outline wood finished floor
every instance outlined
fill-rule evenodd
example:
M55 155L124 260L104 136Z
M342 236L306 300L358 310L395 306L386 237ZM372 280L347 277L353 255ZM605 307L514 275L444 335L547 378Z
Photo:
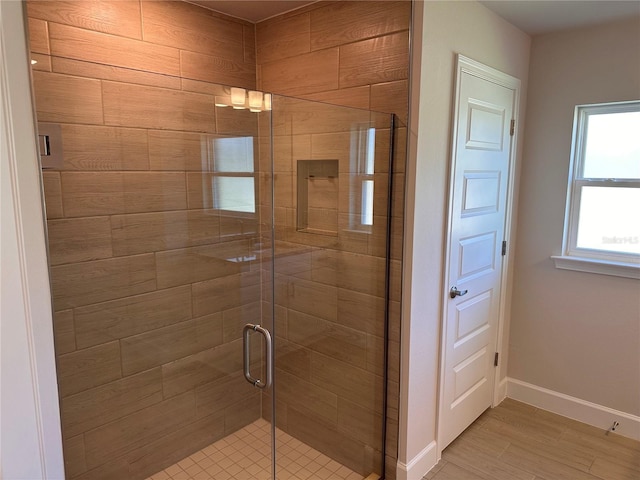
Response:
M602 430L510 399L506 400L496 408L487 411L458 438L444 450L442 460L422 480L640 480L640 443L615 434L606 435Z

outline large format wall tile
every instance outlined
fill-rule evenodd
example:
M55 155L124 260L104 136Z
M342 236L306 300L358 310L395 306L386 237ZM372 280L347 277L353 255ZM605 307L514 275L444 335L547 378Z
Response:
M167 398L193 389L202 385L208 385L212 387L218 383L217 381L230 375L240 375L243 363L242 352L242 340L235 340L201 352L196 353L166 364L162 366L163 386L164 394Z
M316 93L304 94L298 95L302 98L343 106L368 110L370 107L370 86L368 85L356 87L325 91Z
M63 200L66 216L73 217L173 210L186 209L186 189L184 173L177 172L62 172Z
M83 435L79 435L72 438L63 438L64 460L65 472L68 476L73 478L80 474L84 473L87 469L85 460L84 443L84 439Z
M223 411L230 406L238 403L249 397L256 395L255 387L249 384L243 376L236 371L235 374L221 377L219 381L209 383L196 389L196 402L197 416L202 417L215 414Z
M160 368L156 368L142 373L124 378L62 399L61 407L63 423L63 434L68 437L83 433L139 410L163 401L161 374Z
M152 252L162 252L166 250L181 248L197 245L218 243L219 239L219 217L216 212L204 210L179 210L177 211L121 215L111 215L113 251L115 256Z
M220 313L186 321L133 336L121 340L123 374L128 375L155 367L203 350L214 347L222 343L222 319Z
M331 357L319 353L313 352L311 356L311 382L359 405L363 408L382 414L382 405L381 396L383 392L381 377Z
M49 219L63 217L62 193L61 188L61 178L59 172L49 171L43 171L42 174L44 194L44 198L46 210L46 217Z
M243 24L242 20L232 21L227 18L221 18L220 14L185 2L177 1L166 1L162 2L142 0L143 30L144 40L151 43L165 45L188 51L212 55L229 60L243 60Z
M337 321L337 287L331 286L294 277L291 277L283 282L276 282L276 296L278 303L288 307L290 309L309 314L314 315L320 318L332 321Z
M47 55L50 54L50 49L48 33L48 25L46 21L40 20L33 18L29 18L28 25L29 23L29 39L31 52L43 54Z
M56 311L139 294L151 291L156 289L155 263L153 254L142 255L55 266L51 267L53 300Z
M216 56L181 50L180 63L182 74L185 78L241 87L251 89L255 88L255 66L246 63Z
M61 398L122 378L119 342L111 342L105 344L59 356L58 361L58 381Z
M358 329L361 331L383 337L384 335L384 298L370 295L343 288L338 288L338 316L342 325Z
M99 80L69 76L46 72L34 71L33 77L36 108L39 122L102 124L103 120L101 86Z
M168 467L192 454L224 437L225 412L223 411L196 420L183 426L157 436L142 446L131 451L126 455L129 465L128 474L136 478L145 478L158 472L158 468Z
M181 82L179 77L156 73L149 72L123 67L93 63L85 61L55 56L49 57L53 72L89 78L152 86L169 88L179 90L181 86Z
M343 398L338 398L338 426L345 431L349 432L350 436L362 442L366 445L375 445L381 437L381 431L383 423L383 418L381 414L376 414L372 417L371 412L366 411L362 407Z
M147 133L141 129L66 124L62 126L62 131L64 150L64 170L102 171L107 170L149 170Z
M365 368L367 361L367 338L365 334L355 329L344 327L339 324L301 313L290 309L288 316L287 336L289 341L308 348L361 368Z
M192 391L179 396L172 398L143 409L85 433L86 460L88 468L92 468L151 442L181 426L191 422L195 419L195 397Z
M285 58L301 55L311 51L310 44L310 17L309 13L305 13L288 18L282 19L276 17L270 21L259 23L256 27L257 49L257 62L261 64Z
M48 220L48 229L49 255L51 265L75 263L112 257L111 228L108 217L83 217L85 218Z
M248 270L249 265L235 260L251 253L244 242L228 242L184 249L163 251L156 254L157 276L159 288L200 282L216 278L225 278L239 273L244 270Z
M329 391L323 386L318 386L306 380L290 374L283 370L277 370L276 374L279 380L278 386L277 397L278 401L289 403L299 409L304 409L313 412L313 415L335 423L338 419L338 405L339 399L337 395Z
M371 109L378 112L393 113L397 114L400 120L403 124L407 124L408 106L408 80L400 80L392 82L375 84L371 88ZM400 141L398 147L402 145Z
M151 170L172 170L181 171L190 170L195 171L210 170L209 161L208 143L212 138L206 135L182 132L155 130L148 130L149 152L149 162Z
M213 97L195 93L121 83L103 81L102 86L104 101L104 112L105 124L110 125L157 129L178 130L196 132L215 132L214 103Z
M27 5L27 13L30 18L35 18L95 31L114 34L122 36L140 39L141 35L140 3L136 0L100 0L99 8L97 8L95 0L77 0L59 1L44 0L40 1L28 0Z
M291 435L312 447L322 452L363 476L368 475L374 471L374 452L372 448L354 439L340 431L337 424L312 416L309 410L297 408L289 405L287 409L287 429Z
M53 320L54 322L54 338L56 355L60 355L65 353L69 353L76 350L74 319L73 310L65 310L63 311L55 312Z
M340 88L359 85L386 82L408 78L408 58L409 52L408 33L406 31L389 35L370 39L340 47Z
M63 195L63 202L66 216L73 217L116 214L125 212L124 189L124 178L122 172L63 172L61 176Z
M311 48L315 50L342 45L399 31L409 29L411 4L407 1L364 2L360 1L352 1L348 2L334 2L322 8L317 8L311 12Z
M248 25L243 25L243 45L244 61L252 66L257 69L256 64L256 29L254 24L250 24ZM255 76L257 80L257 71Z
M51 55L101 64L128 68L150 72L172 75L180 75L179 62L179 51L175 49L140 41L59 24L51 23L50 27ZM87 48L90 44L91 48Z
M287 95L295 95L305 93L311 93L329 90L338 88L338 75L339 57L338 48L328 50L324 50L295 57L278 60L263 64L261 69L262 81L262 88L266 91L272 91ZM286 84L281 83L283 78L289 79Z
M193 303L194 315L198 316L218 312L239 306L245 303L254 302L260 299L260 272L248 272L244 273L222 277L207 281L196 283L192 285Z
M75 330L76 342L79 348L84 348L135 335L191 319L191 292L189 286L180 286L172 289L162 290L140 295L126 297L121 299L75 308Z

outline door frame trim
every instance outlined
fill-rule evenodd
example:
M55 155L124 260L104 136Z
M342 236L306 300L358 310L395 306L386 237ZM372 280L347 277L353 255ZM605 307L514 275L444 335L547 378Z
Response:
M2 336L0 344L2 367L0 383L3 448L0 457L0 475L15 478L64 478L64 465L53 335L51 293L48 269L44 208L36 136L35 114L32 97L27 36L26 7L25 2L0 2L0 46L4 62L0 67L0 92L1 138L0 161L3 174L2 200L3 204L1 254L3 265L2 284Z
M449 273L451 249L451 229L453 214L454 175L456 162L456 145L458 134L457 123L458 117L460 85L463 73L468 73L513 90L514 99L512 116L517 124L512 138L509 155L509 170L506 195L504 239L508 246L512 246L514 212L513 208L514 197L518 131L520 120L520 97L521 83L519 79L460 54L456 54L455 88L451 116L451 134L449 175L445 254L443 266L439 366L437 419L436 423L437 457L440 461L443 448L441 439L442 425L442 407L444 403L444 375L447 326ZM508 248L502 264L498 321L496 332L496 349L501 360L494 373L492 407L497 406L506 396L506 356L503 351L503 341L508 330L508 291L510 283L509 274L513 248ZM501 381L501 372L505 374Z

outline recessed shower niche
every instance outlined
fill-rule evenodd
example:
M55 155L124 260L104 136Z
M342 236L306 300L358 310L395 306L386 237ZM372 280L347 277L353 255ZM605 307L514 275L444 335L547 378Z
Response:
M297 160L297 230L309 233L338 236L338 199L339 189L338 160L326 160Z

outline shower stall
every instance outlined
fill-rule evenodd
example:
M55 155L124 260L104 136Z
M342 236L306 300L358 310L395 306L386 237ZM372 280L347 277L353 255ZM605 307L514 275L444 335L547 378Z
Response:
M182 479L392 479L396 456L399 337L399 279L402 236L402 189L406 129L392 112L406 90L406 54L409 2L320 2L261 27L181 1L27 1L33 82L46 212L57 368L66 477L73 480ZM277 40L301 29L313 52L297 57L299 44ZM335 17L358 23L362 28L335 27ZM354 108L326 103L333 94L339 102L371 108ZM295 98L305 82L313 95ZM267 85L291 95L269 94Z
M391 180L395 121L390 115L204 82L193 83L191 92L102 80L96 95L76 83L87 78L35 73L34 78L46 200L60 398L67 478L133 479L184 472L194 478L382 478L384 457ZM108 66L50 56L53 65L72 61L77 70L97 71ZM185 79L154 75L156 82L179 82ZM119 68L119 75L137 76L144 72Z

